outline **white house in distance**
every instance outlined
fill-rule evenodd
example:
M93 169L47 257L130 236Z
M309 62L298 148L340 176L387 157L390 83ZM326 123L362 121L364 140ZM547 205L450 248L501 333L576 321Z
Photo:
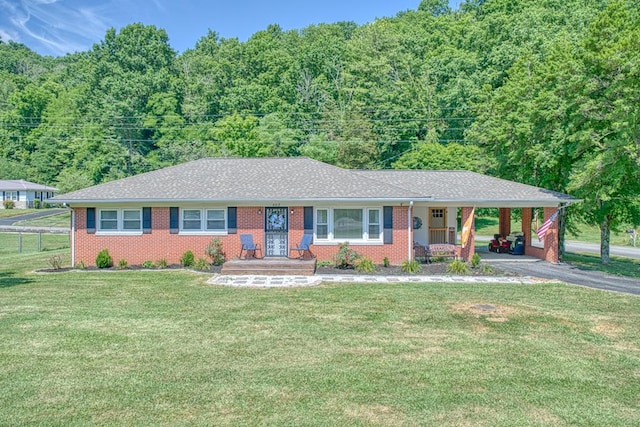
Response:
M57 188L47 186L23 180L0 180L0 192L3 202L9 200L14 201L16 209L20 209L33 208L36 200L42 203L55 196ZM0 207L4 209L4 202Z

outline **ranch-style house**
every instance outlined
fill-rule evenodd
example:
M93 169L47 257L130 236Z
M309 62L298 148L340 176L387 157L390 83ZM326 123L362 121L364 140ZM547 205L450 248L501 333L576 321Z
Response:
M553 262L558 262L557 220L547 232L542 247L531 246L533 208L544 208L544 217L548 219L558 208L577 201L572 196L467 171L391 170L348 170L303 157L290 158L206 158L98 185L55 197L52 201L65 204L71 208L71 242L72 264L94 265L97 253L106 248L115 260L124 259L131 265L163 259L170 263L178 263L185 251L190 250L197 256L204 256L205 247L216 237L221 239L227 259L237 258L241 251L240 234L250 234L261 247L265 257L287 257L291 248L299 243L304 234L312 235L311 253L319 260L332 260L340 243L346 242L360 253L380 264L386 258L393 266L414 258L414 247L438 243L458 244L460 224L465 224L476 208L499 208L500 234L510 234L510 209L522 209L522 230L526 254ZM463 247L457 245L457 255L468 260L475 251L472 225L469 243Z

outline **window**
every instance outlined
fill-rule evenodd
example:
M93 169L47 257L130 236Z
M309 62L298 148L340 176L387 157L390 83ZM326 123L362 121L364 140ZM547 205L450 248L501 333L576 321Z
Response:
M318 209L316 212L316 237L319 239L328 239L328 209Z
M225 209L212 209L206 211L207 220L206 229L209 230L225 230Z
M118 210L100 210L100 230L106 230L113 231L118 230Z
M368 229L368 239L380 239L380 209L369 209L368 212L369 216Z
M316 239L331 242L340 242L347 241L351 242L378 241L382 241L381 208L338 208L334 209L324 208L320 208L316 210L316 222L315 226L316 234Z
M226 209L182 209L182 226L181 230L187 232L222 232L226 231L227 224L226 223Z
M99 211L99 226L98 230L104 232L140 232L142 228L141 219L142 217L140 209L103 209Z
M9 200L18 201L19 199L19 192L17 191L6 191L5 194L4 200Z
M123 210L123 227L122 225L123 230L141 230L141 210Z
M183 230L202 230L201 219L201 210L189 209L184 209L183 212Z
M362 209L334 209L334 239L361 239L363 234L363 214Z

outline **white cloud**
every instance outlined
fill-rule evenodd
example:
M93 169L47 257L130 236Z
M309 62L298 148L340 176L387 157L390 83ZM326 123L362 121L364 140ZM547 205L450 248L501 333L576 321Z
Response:
M106 14L110 6L110 2L105 2L94 8L84 6L82 1L40 0L22 0L18 2L12 2L5 0L0 0L0 26L2 37L21 41L40 53L46 54L61 55L72 52L86 50L103 37L107 28L113 26Z

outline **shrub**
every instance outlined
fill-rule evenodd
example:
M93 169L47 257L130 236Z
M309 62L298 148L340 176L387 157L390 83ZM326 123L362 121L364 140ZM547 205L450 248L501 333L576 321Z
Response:
M334 256L335 266L338 268L346 269L355 267L355 262L362 256L354 250L348 247L348 242L344 242L339 245L338 253Z
M150 269L154 268L154 265L152 261L148 260L145 260L141 265L142 267L146 269Z
M321 261L317 261L316 265L319 267L327 267L335 265L335 262L333 261L327 260L323 260Z
M181 265L184 267L190 267L194 265L195 260L193 252L189 250L185 251L180 260Z
M54 270L58 270L62 268L62 259L60 255L58 254L57 254L50 256L48 261L51 266Z
M127 268L128 264L128 262L124 259L120 259L117 265L119 269L123 269Z
M402 271L407 272L405 273L415 274L420 272L422 268L420 263L416 260L412 260L410 261L408 260L404 262L403 263L401 267Z
M15 202L12 200L4 200L3 203L4 208L7 209L14 209L15 205Z
M99 268L109 268L113 266L113 262L112 258L109 254L107 249L102 249L98 254L96 258L96 266Z
M75 264L77 265L75 267L78 269L85 269L86 267L84 262L83 261L79 261L79 262Z
M383 262L383 266L386 268L390 267L390 262L388 258L389 257L384 257Z
M376 267L372 260L371 259L366 257L363 257L356 261L355 267L356 271L368 273L372 273L376 271Z
M210 259L212 264L218 266L224 264L225 260L225 254L222 249L222 242L219 238L215 238L210 242L205 251L205 253Z
M163 258L163 259L158 260L155 264L156 267L160 269L164 269L168 267L168 263L166 259Z
M193 263L193 267L197 270L203 271L207 271L210 270L210 266L206 259L202 257L200 257Z
M471 259L471 264L472 268L477 268L481 261L480 255L478 253L474 253L474 254Z
M41 207L41 201L36 199L36 200L33 201L33 208L36 209L40 209Z
M464 262L460 260L453 260L447 267L447 271L448 273L459 274L469 274L470 270L467 264Z
M495 271L493 267L491 265L483 264L481 268L481 272L484 274L491 274L495 273Z

